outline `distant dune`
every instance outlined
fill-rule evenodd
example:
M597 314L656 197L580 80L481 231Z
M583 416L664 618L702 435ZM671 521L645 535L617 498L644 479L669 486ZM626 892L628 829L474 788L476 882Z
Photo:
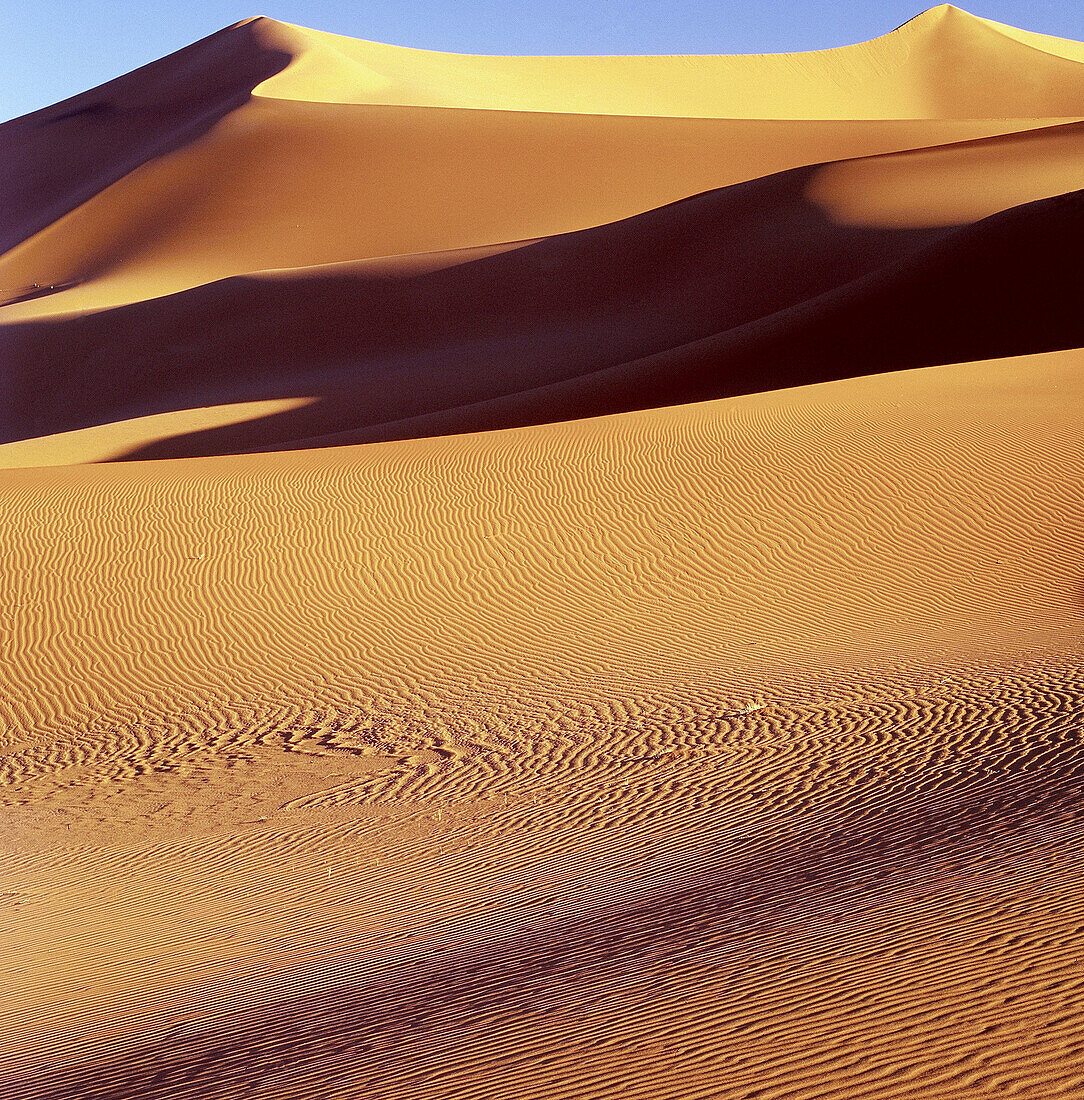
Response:
M0 126L0 607L0 921L9 963L0 976L0 1097L25 1100L641 1097L772 1099L1084 1097L1084 644L1084 47L938 7L873 42L815 53L759 56L505 58L439 54L338 37L258 17L73 99Z

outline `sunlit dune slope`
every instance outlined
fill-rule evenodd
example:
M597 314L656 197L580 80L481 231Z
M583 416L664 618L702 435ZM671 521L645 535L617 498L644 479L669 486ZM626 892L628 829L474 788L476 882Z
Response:
M784 1096L828 1082L844 1096L977 1096L983 1075L1029 1096L1070 1096L1078 1073L1079 742L1082 514L1081 354L1071 353L916 371L606 419L331 451L6 473L3 602L14 610L4 706L8 947L17 967L4 994L3 1068L25 1098L403 1095L610 1095L615 1080L652 1095Z
M623 218L706 190L801 165L996 134L1041 125L1040 121L836 123L610 117L298 103L256 101L200 139L127 175L0 258L3 300L0 319L96 308L164 294L244 272L480 246L566 232Z
M791 167L1016 131L1084 113L1078 96L1080 63L1068 47L1036 50L991 24L948 7L936 9L883 38L847 49L783 56L676 58L482 58L445 55L345 40L261 19L246 22L62 105L0 126L0 184L8 197L2 248L26 242L0 262L0 301L39 300L16 314L96 307L156 295L243 272L488 244L564 232L619 219L689 195Z
M496 57L444 54L360 41L267 20L258 21L254 30L263 42L291 55L291 63L256 87L256 96L324 101L583 113L757 119L976 119L1066 116L1080 114L1079 83L1084 50L1075 42L1021 32L946 4L931 9L889 34L859 45L799 54L675 57Z
M448 55L352 40L263 19L248 20L91 92L0 127L0 927L1 1100L588 1100L843 1100L1074 1100L1084 1094L1084 746L1084 444L1084 47L938 7L873 42L816 53L758 57L506 58Z
M179 431L141 454L157 457L263 449L342 433L339 443L491 428L711 398L882 370L1084 345L1084 321L1075 274L1084 237L1084 193L1061 196L1084 176L1084 130L1077 124L952 147L799 170L706 194L618 223L483 255L459 254L420 272L408 264L339 265L215 283L189 292L91 315L0 326L9 404L0 425L7 440L36 437L204 405L226 405L293 398L302 403L287 412L219 428ZM70 439L70 460L80 460L79 444L84 437ZM38 381L47 375L54 388L43 396ZM6 461L35 453L16 446Z
M856 649L870 665L929 656L931 644L966 655L1031 639L1038 645L1066 644L1080 625L1078 579L1081 354L1078 350L894 374L621 416L369 447L193 460L6 471L4 605L15 609L3 721L76 732L83 722L133 722L176 703L198 727L210 718L189 708L208 691L228 713L293 683L302 696L332 676L371 684L486 679L498 669L532 682L696 680L698 669L734 677L754 694L761 667L789 674L820 654ZM62 622L67 643L51 652L40 647ZM187 682L196 695L183 704L175 694Z

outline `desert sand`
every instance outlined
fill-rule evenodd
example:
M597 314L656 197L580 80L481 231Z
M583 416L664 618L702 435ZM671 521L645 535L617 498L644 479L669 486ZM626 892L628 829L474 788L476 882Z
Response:
M816 53L771 56L502 58L439 54L360 41L254 18L61 105L0 125L0 608L0 930L0 1096L21 1100L635 1097L772 1099L1084 1097L1084 644L1084 307L1084 48L941 6L872 42Z

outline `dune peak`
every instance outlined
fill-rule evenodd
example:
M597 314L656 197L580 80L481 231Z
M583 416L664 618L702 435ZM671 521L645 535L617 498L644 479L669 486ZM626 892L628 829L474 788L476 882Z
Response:
M835 1096L871 1100L1079 1099L1084 1063L1079 930L1084 924L1084 673L1083 317L1078 286L1084 238L1084 48L938 6L873 41L809 53L689 57L491 57L386 46L254 16L110 83L0 127L0 917L0 1096L37 1100L442 1100Z

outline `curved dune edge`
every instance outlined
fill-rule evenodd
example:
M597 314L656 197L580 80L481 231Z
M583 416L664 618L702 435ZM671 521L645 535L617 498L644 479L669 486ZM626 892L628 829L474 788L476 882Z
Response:
M256 18L68 102L0 127L0 391L0 663L0 1099L5 1100L513 1100L693 1100L1077 1100L1084 1080L1082 639L1084 635L1084 322L1078 290L1084 207L1080 47L938 7L874 42L816 54L745 58L469 58L352 41Z
M309 400L303 397L180 410L118 423L105 424L50 436L31 438L0 446L0 469L65 465L74 462L101 462L119 459L165 439L210 430L265 416L271 416L303 406Z
M346 1083L389 1095L446 1086L469 1097L501 1094L508 1060L530 1052L518 1079L532 1091L604 1092L614 1079L684 1096L691 1083L736 1098L767 1076L786 1091L829 1078L861 1096L882 1088L875 1066L913 1065L934 1096L973 1096L970 1026L1001 1028L983 1051L985 1072L1049 1095L1070 1095L1077 1069L1067 916L1079 891L1078 742L1081 524L1080 351L890 375L575 423L331 451L7 472L4 601L17 611L4 702L9 951L21 970L3 998L3 1069L34 1100L102 1095L224 1096L274 1078L267 1095L331 1096ZM663 1071L648 1073L639 1055L649 1032L667 1037ZM792 1035L787 1055L769 1038L782 1026Z
M32 315L38 302L57 298L52 310L93 309L245 272L440 249L473 247L569 231L622 218L695 193L802 165L1002 134L1080 117L1079 69L1071 48L1041 51L987 22L945 5L870 43L812 54L682 58L465 58L346 40L262 19L248 20L70 101L0 126L0 184L6 199L5 235L0 239L0 301L14 303L12 317ZM302 92L313 73L355 91L335 102ZM402 94L378 95L364 75L375 66L388 71L379 80ZM297 98L256 96L285 80ZM522 98L539 89L554 99L542 111ZM748 97L766 88L772 99L755 110ZM805 112L783 109L812 96ZM819 103L833 89L841 103Z
M0 327L9 404L0 428L9 441L0 461L15 465L46 453L78 463L107 451L116 457L175 457L361 442L501 428L715 398L893 369L1084 346L1084 324L1073 280L1084 230L1084 192L1060 195L1081 153L1079 127L1065 137L1069 155L1060 179L1056 164L1030 182L1012 177L1011 198L1046 190L1054 195L954 228L854 229L825 218L807 196L839 189L840 169L868 208L870 172L835 164L827 188L821 170L785 174L707 195L596 230L447 261L449 267L340 266L216 284L167 299L66 320ZM204 407L285 401L260 420L238 417L210 427ZM910 162L890 157L880 175L894 195ZM989 178L980 201L995 206L1006 197ZM130 349L120 362L101 358L101 347L121 344ZM110 422L128 422L116 431L140 447L108 442ZM967 188L973 170L952 157L949 164ZM37 379L49 376L57 399L42 399ZM67 434L35 448L28 439Z
M762 119L988 118L1025 115L1066 116L1079 113L1078 89L1084 52L1076 42L1022 32L949 5L940 5L919 15L891 33L860 44L806 53L698 56L505 57L449 54L357 40L263 18L249 24L255 34L293 56L291 63L252 90L255 96L312 101L479 108L538 112Z
M106 307L174 292L233 275L414 253L467 249L570 232L619 220L695 194L804 165L1048 129L1049 119L842 123L533 115L486 111L285 103L230 116L199 140L130 172L0 258L5 320Z

